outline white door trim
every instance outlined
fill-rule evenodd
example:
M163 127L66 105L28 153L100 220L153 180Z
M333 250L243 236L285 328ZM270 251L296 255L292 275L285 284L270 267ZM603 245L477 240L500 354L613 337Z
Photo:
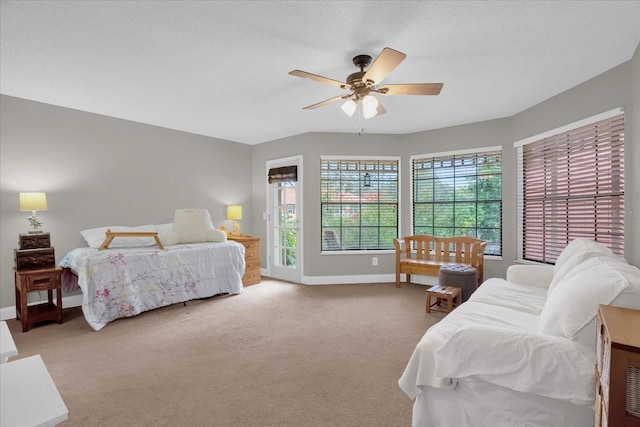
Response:
M297 223L296 244L296 282L300 284L304 273L303 268L304 264L303 243L304 236L303 235L304 226L303 221L304 216L303 213L303 155L298 155L284 158L269 160L266 163L265 177L267 176L269 169L277 167L296 165L298 173L298 179L296 187L296 215ZM273 197L273 192L268 181L265 181L266 209L265 235L267 236L266 246L267 258L265 276L272 276L273 244L273 235L272 210L274 202Z

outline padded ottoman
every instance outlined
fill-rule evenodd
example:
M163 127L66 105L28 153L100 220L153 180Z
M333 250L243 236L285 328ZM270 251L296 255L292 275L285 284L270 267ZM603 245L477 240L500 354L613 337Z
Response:
M469 298L477 288L477 270L472 267L464 265L445 265L440 267L439 274L439 285L444 286L453 286L461 288L462 293L461 300L463 302L467 301Z

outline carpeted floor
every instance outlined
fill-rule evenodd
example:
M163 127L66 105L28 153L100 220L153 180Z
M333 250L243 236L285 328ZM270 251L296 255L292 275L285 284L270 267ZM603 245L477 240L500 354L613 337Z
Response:
M88 326L79 307L64 310L64 324L46 324L22 333L16 320L7 321L19 352L17 358L41 354L69 410L69 419L61 426L411 426L412 401L398 388L397 382L415 346L428 327L443 317L441 313L425 314L425 286L405 285L397 290L393 284L306 286L266 279L237 296L222 296L174 305L113 322L97 333Z

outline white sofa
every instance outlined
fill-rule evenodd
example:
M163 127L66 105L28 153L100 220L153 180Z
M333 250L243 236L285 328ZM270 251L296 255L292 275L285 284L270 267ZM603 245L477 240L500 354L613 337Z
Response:
M556 426L573 427L593 425L596 314L599 303L640 309L640 270L617 257L606 247L587 239L575 239L563 250L554 266L515 265L508 268L506 280L495 278L486 280L469 299L428 330L417 345L399 381L400 388L414 401L413 426L435 427L466 426Z

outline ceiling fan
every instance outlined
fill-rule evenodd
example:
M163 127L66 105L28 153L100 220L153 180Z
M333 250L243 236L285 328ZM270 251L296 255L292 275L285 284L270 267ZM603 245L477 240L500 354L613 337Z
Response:
M350 74L344 82L299 70L294 70L288 73L296 77L306 78L343 89L351 93L334 97L321 102L304 107L303 109L313 109L342 100L346 100L341 109L351 117L356 110L358 102L362 103L363 114L366 119L387 112L381 103L372 93L383 95L439 95L444 83L429 83L391 84L380 86L381 81L406 58L406 54L387 47L386 46L372 64L372 57L368 55L358 55L353 58L354 65L360 68L360 71Z

